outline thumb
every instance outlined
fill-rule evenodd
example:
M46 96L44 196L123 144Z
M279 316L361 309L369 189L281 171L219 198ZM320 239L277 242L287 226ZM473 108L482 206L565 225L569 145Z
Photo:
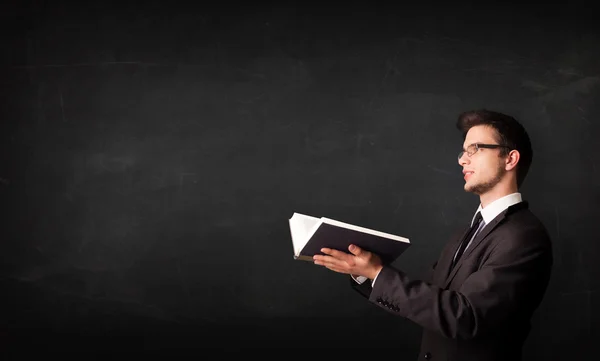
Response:
M359 247L355 245L351 244L350 246L349 244L349 250L352 254L356 256L360 256L363 252L363 250Z

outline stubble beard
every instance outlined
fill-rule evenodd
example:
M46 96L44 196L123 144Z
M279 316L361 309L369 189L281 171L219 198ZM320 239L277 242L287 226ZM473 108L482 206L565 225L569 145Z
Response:
M492 189L501 181L503 177L505 172L504 168L501 165L497 170L492 178L482 182L476 183L471 185L465 184L465 191L473 193L477 195L481 195L488 192Z

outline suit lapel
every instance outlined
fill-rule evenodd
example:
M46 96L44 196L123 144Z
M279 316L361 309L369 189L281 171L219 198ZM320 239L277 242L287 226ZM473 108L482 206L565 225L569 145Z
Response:
M462 264L462 260L469 256L480 243L505 219L508 214L519 210L528 208L528 201L523 201L509 207L501 213L481 230L466 250L462 257L450 272L450 268L455 254L460 244L460 242L468 231L470 227L467 227L465 231L461 233L461 237L459 237L450 242L448 246L443 253L436 267L434 274L434 281L439 285L443 285L442 288L447 288Z
M463 260L467 258L488 235L506 216L506 210L497 216L494 220L488 224L479 232L465 251L446 279L444 283L443 288L447 288L450 283L463 263Z
M442 285L445 281L448 275L455 254L457 250L460 245L460 241L464 238L466 234L469 230L469 226L461 233L456 235L454 239L451 240L445 249L436 267L436 271L434 274L434 279L438 285Z

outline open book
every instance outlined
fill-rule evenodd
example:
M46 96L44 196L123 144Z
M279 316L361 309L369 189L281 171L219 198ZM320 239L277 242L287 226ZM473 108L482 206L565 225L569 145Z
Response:
M295 212L289 220L289 224L294 252L294 259L312 261L312 255L321 254L320 248L331 248L349 253L348 246L352 244L378 255L384 263L391 263L407 249L410 244L409 239L395 235L358 226L323 217L317 218Z

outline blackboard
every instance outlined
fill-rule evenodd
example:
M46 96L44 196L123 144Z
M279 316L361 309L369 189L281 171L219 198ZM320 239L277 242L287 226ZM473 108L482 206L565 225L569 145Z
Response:
M600 108L600 41L589 10L575 5L435 5L378 6L362 2L341 5L241 4L201 5L149 2L145 4L92 2L81 4L33 1L9 4L2 15L5 36L2 62L0 170L2 305L2 345L69 350L136 350L170 347L246 346L281 347L318 346L369 347L383 342L398 349L399 358L410 359L417 354L421 329L408 321L394 318L369 304L350 288L345 277L294 259L287 220L295 212L328 217L411 238L412 246L396 263L414 278L422 277L454 230L463 226L477 206L478 198L465 192L456 156L462 143L454 119L464 109L488 108L514 115L527 127L534 146L534 163L521 191L552 236L556 259L550 287L536 316L525 352L528 360L565 360L592 352L592 340L598 339L599 263L597 208L600 197L600 153L597 148Z

